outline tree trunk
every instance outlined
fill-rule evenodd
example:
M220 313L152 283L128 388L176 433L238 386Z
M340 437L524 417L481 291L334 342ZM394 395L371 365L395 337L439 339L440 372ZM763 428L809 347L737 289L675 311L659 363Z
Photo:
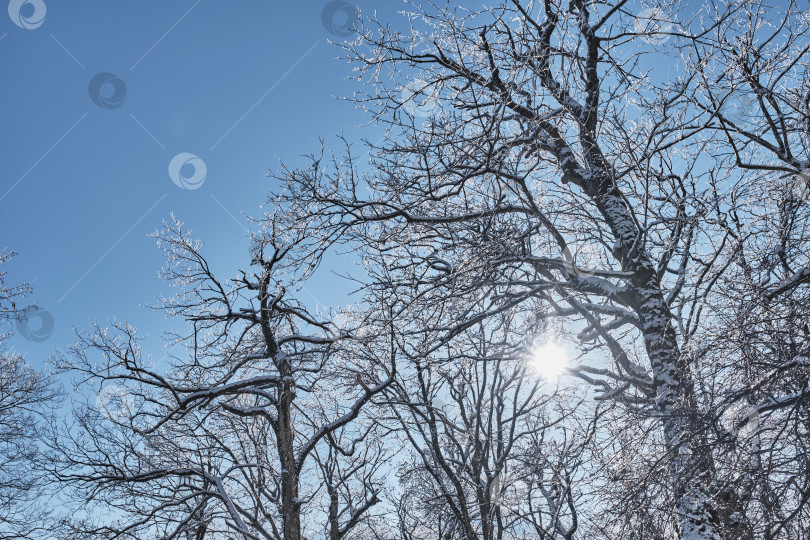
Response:
M617 255L626 269L634 271L635 275L632 281L637 296L635 308L642 324L642 331L646 349L651 366L656 395L655 408L661 417L667 451L669 455L669 467L674 489L683 540L721 540L719 528L713 517L708 499L702 496L703 489L714 477L714 466L702 433L690 365L681 356L670 312L658 282L655 269L648 255L639 245L643 245L634 219L618 189L612 186L595 195L596 203L618 241ZM612 180L605 179L601 185L610 187Z
M278 419L276 430L279 458L282 469L281 480L281 507L284 536L284 540L301 540L300 509L300 502L298 498L299 480L299 473L294 448L294 441L295 433L291 413L293 400L295 396L294 381L288 370L281 366L280 371L283 375L278 410Z

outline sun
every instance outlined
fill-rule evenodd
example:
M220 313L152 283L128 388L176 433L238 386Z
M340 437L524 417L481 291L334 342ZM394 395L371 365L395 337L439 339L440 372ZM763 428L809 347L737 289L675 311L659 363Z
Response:
M537 373L544 379L552 379L560 376L568 364L568 356L564 348L558 344L553 342L549 342L541 345L535 349L532 355L531 362L533 370Z

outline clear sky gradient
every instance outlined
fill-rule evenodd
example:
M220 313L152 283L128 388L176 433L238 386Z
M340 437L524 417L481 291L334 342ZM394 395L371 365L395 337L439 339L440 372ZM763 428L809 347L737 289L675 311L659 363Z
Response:
M319 151L319 137L336 144L335 136L342 133L351 141L378 140L379 129L359 126L369 121L359 109L336 96L350 96L358 89L340 48L328 41L342 41L349 32L341 31L357 17L353 0L307 0L302 2L186 0L127 2L31 0L8 0L8 15L0 13L0 58L4 65L0 100L0 246L20 253L7 267L9 284L33 281L35 302L53 319L53 329L43 328L43 339L36 339L38 319L13 337L10 344L39 366L48 355L76 340L73 330L117 316L155 337L168 327L163 315L141 307L171 289L158 278L163 256L149 237L172 212L206 244L205 252L220 278L229 278L250 262L243 212L255 216L272 186L266 171L278 167L277 155L292 165L303 163L301 155ZM308 302L334 306L347 303L349 286L327 270L347 268L339 259L332 259L308 286ZM376 10L380 19L407 31L407 19L399 12L410 7L400 0L363 1L358 4L365 15ZM677 76L675 55L670 66L656 58L649 67L661 77ZM621 50L630 58L652 50L655 44L636 40ZM647 13L651 8L642 1L630 8ZM161 356L160 343L153 341L148 351ZM480 7L480 0L465 3Z
M349 96L355 88L347 62L333 60L341 51L327 41L344 39L335 33L351 14L347 6L319 0L302 2L185 0L134 2L11 0L8 16L0 16L0 58L3 64L3 82L0 86L0 232L0 246L20 252L6 267L9 283L33 280L34 294L30 299L53 316L53 331L45 340L32 340L18 332L9 344L40 366L48 355L74 341L73 327L87 328L93 319L103 324L114 315L155 336L167 327L161 315L140 306L170 289L156 276L163 262L150 234L173 212L206 244L206 252L225 278L249 262L242 211L256 216L271 186L266 171L277 166L276 154L295 165L303 154L319 150L318 138L344 133L352 140L374 136L374 131L356 129L365 119L360 111L334 96ZM187 184L196 182L194 164L205 163L205 180L195 189L183 189L170 179L169 164L177 154L191 153L200 159L179 169ZM309 288L322 303L341 302L326 274ZM402 2L389 1L361 7L401 21Z

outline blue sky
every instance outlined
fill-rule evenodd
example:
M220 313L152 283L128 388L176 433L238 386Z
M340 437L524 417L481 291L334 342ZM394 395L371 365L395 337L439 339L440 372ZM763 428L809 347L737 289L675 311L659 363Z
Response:
M346 80L351 66L335 59L340 50L327 41L343 39L323 22L323 11L338 5L324 1L293 2L265 1L229 3L200 0L131 2L11 0L8 15L0 17L0 57L4 65L0 99L0 143L4 157L0 162L0 246L20 253L7 267L9 283L33 281L35 302L54 317L53 333L43 342L31 341L18 333L9 344L38 366L55 350L74 341L73 327L118 317L155 336L167 326L161 315L140 306L169 289L157 276L163 259L150 234L173 212L206 243L206 252L223 277L230 277L234 268L247 266L248 245L240 212L256 215L271 186L266 170L277 166L276 155L296 164L302 154L318 150L318 139L342 133L359 142L363 113L334 97L351 95L356 83ZM195 190L184 189L173 183L168 170L173 157L183 153L194 154L206 167L205 179ZM341 302L327 273L309 287L322 303ZM388 20L396 19L400 1L360 7L378 9ZM338 10L333 20L339 29L348 12ZM192 163L179 170L187 179L196 173ZM372 137L374 130L364 129L361 135Z
M170 289L157 276L163 261L153 239L148 237L172 212L206 244L205 252L221 279L233 276L237 268L247 268L249 250L241 212L256 216L272 185L266 171L278 167L277 155L293 165L302 163L301 155L319 150L319 136L334 144L338 133L359 144L361 137L376 141L379 130L357 127L369 120L361 111L335 96L350 96L359 86L350 79L351 65L336 58L342 51L328 40L342 40L339 30L354 9L342 0L219 2L212 0L184 0L132 2L9 0L8 15L0 14L0 57L4 66L0 97L0 247L20 252L6 267L9 283L33 281L33 300L53 318L53 332L43 341L30 340L19 331L9 343L39 366L50 354L74 341L73 329L117 317L154 336L168 327L163 315L142 307ZM322 305L346 304L347 285L323 270L307 287ZM381 20L404 26L407 20L396 12L407 7L401 0L375 1L358 2L365 14L376 9ZM339 260L330 258L329 267L344 268ZM175 184L168 170L175 161ZM160 356L158 342L149 349ZM31 320L33 332L40 321Z

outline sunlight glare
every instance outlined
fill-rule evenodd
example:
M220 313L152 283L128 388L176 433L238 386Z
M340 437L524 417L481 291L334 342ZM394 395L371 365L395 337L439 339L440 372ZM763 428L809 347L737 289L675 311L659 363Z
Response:
M568 363L568 359L565 349L556 343L551 342L540 345L535 351L532 356L532 367L542 378L547 380L555 378L561 375Z

